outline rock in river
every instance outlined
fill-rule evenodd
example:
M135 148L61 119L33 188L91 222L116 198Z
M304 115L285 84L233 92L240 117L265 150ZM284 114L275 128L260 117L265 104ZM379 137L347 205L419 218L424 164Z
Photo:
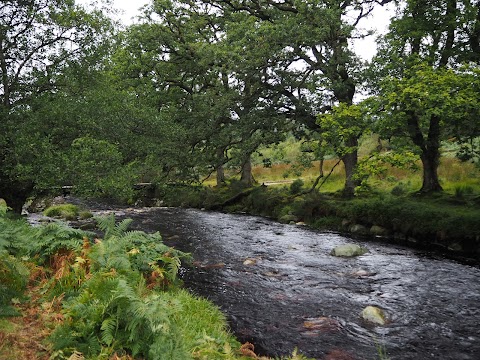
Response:
M377 307L373 306L368 306L361 312L361 316L365 321L378 325L385 325L386 321L386 316L383 310Z
M359 256L364 254L369 251L368 250L359 246L360 245L354 244L343 244L345 245L340 245L336 247L331 251L331 255L339 257L350 257Z

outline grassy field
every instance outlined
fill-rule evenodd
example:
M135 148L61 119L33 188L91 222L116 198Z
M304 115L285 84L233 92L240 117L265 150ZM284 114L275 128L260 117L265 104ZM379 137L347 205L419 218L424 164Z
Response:
M457 196L470 195L480 195L480 168L472 163L462 162L456 158L448 157L442 157L439 169L439 176L441 184L446 194ZM281 186L301 178L307 188L311 186L320 173L319 161L314 161L311 168L300 171L292 164L281 163L266 167L259 165L254 166L252 173L258 184L276 182ZM406 193L411 193L420 189L422 184L422 170L414 172L407 170L390 167L383 177L372 177L367 181L371 188L377 191L390 193L395 187ZM326 193L336 192L342 189L345 181L345 174L343 164L339 163L319 190ZM337 159L324 160L323 170L326 177L338 161ZM227 178L232 179L238 178L237 172L227 170ZM215 185L214 175L204 183L210 187ZM417 165L421 170L421 163Z
M442 186L446 193L454 195L459 192L472 193L480 194L480 168L472 163L466 163L454 158L442 157L439 169L439 176ZM307 187L313 183L319 174L319 161L314 161L312 167L302 172L300 176L293 174L292 165L288 164L282 164L274 165L270 168L265 168L261 166L256 166L253 171L254 178L260 183L272 181L278 181L302 179ZM417 190L421 187L422 181L422 174L421 170L412 173L411 171L390 167L386 175L382 178L376 177L369 178L369 183L372 187L381 191L389 192L395 187L404 186L407 192L412 192ZM342 189L344 184L345 174L343 164L341 163L333 170L332 174L320 190L323 192L334 192ZM337 160L332 159L324 161L324 174L328 174L337 162Z
M261 149L252 156L253 170L253 175L258 184L276 182L280 185L291 182L297 179L301 179L307 188L312 185L320 172L319 161L312 161L310 167L306 168L299 165L299 160L307 158L312 154L302 152L302 147L306 146L292 137L288 137L286 141L276 145ZM438 172L441 184L446 194L459 196L468 195L480 195L480 165L469 162L463 162L456 158L455 154L457 149L450 144L444 144L442 151L442 157ZM411 193L420 190L422 183L421 161L417 161L417 166L419 170L415 171L390 167L382 177L372 176L368 181L368 186L376 191L389 193L395 188L406 193ZM343 189L345 174L342 161L337 165L338 159L327 157L323 165L324 175L328 175L335 165L335 168L329 178L322 186L320 191L327 193L335 192ZM367 157L378 145L378 136L370 135L361 139L359 150L359 160ZM228 179L235 179L239 178L238 169L227 169L226 174ZM214 173L204 184L208 186L215 186L215 178ZM265 161L270 167L264 166Z

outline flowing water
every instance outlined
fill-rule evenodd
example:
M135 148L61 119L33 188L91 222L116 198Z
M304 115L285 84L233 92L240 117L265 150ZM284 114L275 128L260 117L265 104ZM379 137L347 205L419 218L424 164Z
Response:
M301 226L280 224L263 218L175 208L145 208L141 209L116 209L117 216L135 219L132 227L149 232L160 231L166 243L193 254L195 267L184 269L182 274L186 286L194 292L208 298L220 307L227 316L232 330L240 340L255 343L255 351L263 355L276 356L289 355L296 348L303 354L316 359L377 359L379 351L385 350L390 359L480 359L480 268L398 246L369 241L360 241L333 233L313 231ZM332 247L347 243L356 243L369 249L367 254L354 258L338 258L330 255ZM388 323L382 327L367 323L360 318L361 310L369 305L380 307L387 313Z

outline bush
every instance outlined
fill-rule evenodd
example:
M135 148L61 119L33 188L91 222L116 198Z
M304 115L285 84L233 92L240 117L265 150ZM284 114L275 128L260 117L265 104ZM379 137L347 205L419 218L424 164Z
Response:
M18 315L17 311L12 306L12 301L17 298L22 298L26 288L29 272L23 261L11 254L23 255L25 251L25 237L27 227L25 221L13 220L7 218L7 206L4 201L0 203L0 317Z
M465 196L472 195L475 193L475 190L473 186L468 184L456 184L454 188L456 198L464 198Z
M304 184L303 180L299 179L294 180L290 186L290 193L293 195L299 194L302 191Z
M94 357L108 350L112 354L117 351L128 352L133 356L148 359L192 359L194 354L196 358L233 358L233 349L240 346L227 331L225 319L219 310L205 300L198 299L181 290L159 291L166 288L165 284L174 284L181 261L186 255L164 245L159 234L147 234L137 231L126 231L131 221L125 220L116 224L113 216L99 219L99 226L105 233L105 238L82 252L83 264L88 264L90 273L84 279L76 296L70 298L65 304L66 321L52 333L51 340L56 352L68 357L76 352L88 357Z
M23 297L23 294L26 288L29 272L27 268L22 261L10 255L5 251L0 251L0 317L9 316L15 316L19 313L11 306L14 299Z

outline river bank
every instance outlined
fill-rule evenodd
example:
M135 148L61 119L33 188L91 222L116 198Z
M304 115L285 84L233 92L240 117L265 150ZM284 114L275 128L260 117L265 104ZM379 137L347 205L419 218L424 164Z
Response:
M194 266L186 268L182 275L186 287L192 292L208 299L217 305L228 318L230 325L239 341L255 343L257 353L274 357L292 353L296 347L304 355L317 359L330 359L340 355L347 359L376 359L379 347L386 349L384 358L397 359L475 359L480 352L475 343L479 336L478 329L478 268L442 258L431 253L414 250L369 238L347 237L335 233L312 230L301 223L288 224L243 214L239 215L193 209L154 207L94 206L86 206L96 214L114 214L119 219L133 218L132 228L152 233L159 231L166 244L192 254ZM331 255L333 247L351 241L369 250L364 255L349 259L338 258ZM365 323L360 316L361 310L372 305L383 309L387 315L388 322L381 326Z
M383 241L389 243L406 245L410 247L439 252L446 256L470 258L476 261L480 260L480 199L443 194L427 196L413 195L394 196L390 194L376 193L364 194L351 199L345 199L335 194L304 193L293 184L289 186L260 186L249 189L234 188L178 187L157 189L154 194L153 203L171 206L202 208L218 210L231 213L244 213L271 218L284 223L298 223L305 224L315 229L334 231ZM153 199L144 199L147 203Z
M132 228L150 233L160 232L166 244L192 254L194 266L185 268L182 277L186 287L192 292L208 299L217 305L227 317L234 334L240 341L254 343L257 353L277 358L292 353L296 347L301 354L316 359L342 359L371 360L378 358L378 348L385 348L385 359L476 359L480 353L478 346L479 296L478 267L470 266L426 252L382 242L343 236L335 233L314 230L302 225L284 224L257 216L168 207L110 207L100 209L91 207L94 214L114 214L119 219L133 218ZM369 251L363 255L351 258L339 258L331 255L331 249L346 243L355 243ZM361 311L369 306L375 306L384 310L388 320L385 325L370 324L361 318Z

